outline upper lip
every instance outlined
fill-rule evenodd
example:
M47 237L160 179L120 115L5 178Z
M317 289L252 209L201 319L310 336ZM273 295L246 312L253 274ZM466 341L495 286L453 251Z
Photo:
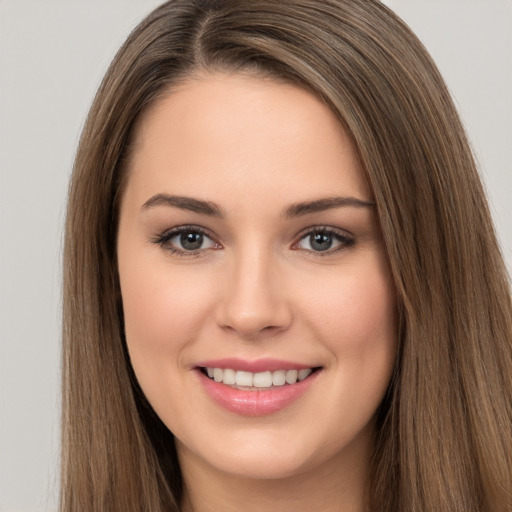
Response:
M246 360L238 358L222 358L224 359L207 360L197 363L196 367L229 369L245 371L253 373L268 371L301 369L314 368L319 366L317 365L304 364L296 362L270 358L263 358L255 360Z

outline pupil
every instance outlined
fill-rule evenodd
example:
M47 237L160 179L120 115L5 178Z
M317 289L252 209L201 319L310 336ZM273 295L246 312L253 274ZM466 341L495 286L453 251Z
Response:
M312 235L311 240L311 246L314 250L319 251L324 251L330 248L332 244L332 236L328 234L317 233L317 234Z
M183 248L187 250L196 250L201 248L203 241L203 235L200 233L189 232L187 233L182 233L180 237L180 242Z

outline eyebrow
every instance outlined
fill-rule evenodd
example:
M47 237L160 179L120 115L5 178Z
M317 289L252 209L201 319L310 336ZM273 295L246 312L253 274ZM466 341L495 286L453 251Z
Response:
M285 210L283 214L285 218L292 218L328 210L341 207L369 208L374 206L374 202L367 201L352 197L329 197L307 202L299 202L293 204Z
M158 206L167 206L179 208L197 213L221 218L224 217L222 209L214 203L207 201L200 200L189 197L170 195L161 193L153 196L143 204L142 209L152 208Z
M374 206L373 202L367 201L352 197L331 197L311 201L294 203L284 210L283 217L288 218L293 218L315 213L321 212L336 208L343 207L369 208ZM167 206L174 207L194 212L200 214L223 218L225 217L222 209L215 203L184 196L178 196L161 193L153 196L142 205L142 210L159 206Z

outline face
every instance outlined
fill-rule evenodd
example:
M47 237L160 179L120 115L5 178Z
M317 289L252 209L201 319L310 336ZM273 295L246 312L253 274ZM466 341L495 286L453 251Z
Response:
M202 464L212 470L255 478L284 478L329 464L344 464L368 458L374 415L390 380L397 345L395 298L369 187L351 141L329 108L313 95L294 86L248 76L216 74L201 76L173 90L146 112L137 129L135 144L121 205L118 239L118 260L128 350L139 384L159 417L175 435L181 464Z

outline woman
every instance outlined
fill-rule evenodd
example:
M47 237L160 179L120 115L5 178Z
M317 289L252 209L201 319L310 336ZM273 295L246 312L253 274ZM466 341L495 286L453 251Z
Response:
M70 510L256 510L274 504L279 510L458 511L509 511L512 506L512 329L510 291L483 192L465 135L442 79L420 43L403 23L378 1L231 2L173 1L162 5L137 27L118 53L99 90L82 135L70 191L65 252L63 471L61 509Z

